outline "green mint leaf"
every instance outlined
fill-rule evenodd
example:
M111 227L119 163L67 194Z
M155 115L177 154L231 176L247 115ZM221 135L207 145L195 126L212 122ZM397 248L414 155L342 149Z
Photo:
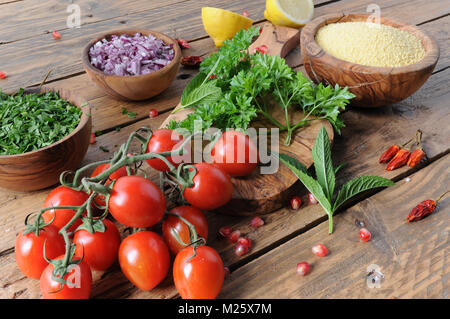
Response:
M129 118L135 118L137 115L137 113L135 112L128 112L127 114Z
M216 86L216 80L205 82L205 83L193 89L189 93L185 95L183 100L181 102L183 108L185 108L205 104L209 104L214 103L219 100L222 96L222 90Z
M354 179L344 184L338 193L335 201L333 207L333 213L343 204L356 195L368 190L380 187L386 187L391 186L395 184L394 182L388 179L377 176L362 176Z
M277 154L276 152L272 152L274 156L277 156L278 155L281 161L282 159L283 163L288 163L287 166L289 167L293 167L298 170L306 174L307 174L307 168L301 163L296 159L286 154Z
M324 126L322 126L316 139L314 146L312 150L312 155L314 163L314 166L318 183L320 184L327 198L331 203L334 192L335 186L335 174L332 162L330 144L328 135L326 130Z
M280 161L284 163L299 179L308 190L308 191L312 193L319 203L331 218L333 212L331 208L331 204L327 198L320 184L314 179L301 169L297 168L302 166L302 164L292 157L288 159L280 153ZM299 163L294 163L297 161Z

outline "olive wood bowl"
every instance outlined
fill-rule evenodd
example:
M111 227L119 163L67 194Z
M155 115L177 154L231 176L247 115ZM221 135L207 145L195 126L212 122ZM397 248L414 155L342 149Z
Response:
M87 104L83 105L84 99L68 90L61 89L41 88L33 88L29 89L25 89L25 93L37 93L51 91L58 91L61 98L67 100L76 106L82 109L82 114L79 125L72 132L62 139L50 145L43 148L25 153L13 155L0 155L0 187L6 189L18 191L32 191L42 189L58 183L60 174L64 171L77 169L85 155L87 151L90 141L92 123L91 119L90 108Z
M90 78L106 93L116 99L128 101L136 101L148 99L159 94L170 86L177 75L181 59L181 50L176 40L164 34L155 31L139 29L132 29L128 30L121 30L108 32L97 37L88 43L85 47L82 54L82 62L84 69ZM168 65L154 72L145 75L127 76L108 75L99 69L95 67L90 63L89 50L95 43L105 38L109 40L112 35L120 35L124 34L133 35L140 32L144 36L152 35L164 41L164 43L173 45L174 53L174 58Z
M431 74L435 67L439 57L439 49L434 40L417 27L383 17L380 18L380 23L394 27L411 33L420 39L425 49L425 57L416 63L399 67L380 67L366 66L342 60L333 56L322 50L315 40L316 33L322 26L333 23L357 21L368 21L369 14L341 14L325 15L312 20L303 28L300 38L301 52L304 66L310 78L317 83L321 82L333 85L347 86L356 96L351 102L352 105L362 107L377 107L398 102L410 96L422 86Z

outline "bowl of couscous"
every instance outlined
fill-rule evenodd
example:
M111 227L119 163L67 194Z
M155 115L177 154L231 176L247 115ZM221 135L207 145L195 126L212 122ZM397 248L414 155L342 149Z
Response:
M368 14L333 14L319 17L308 23L302 30L300 41L303 63L308 74L313 81L334 85L347 86L356 96L352 101L352 105L362 107L377 107L398 102L410 96L422 86L431 74L435 67L439 57L439 48L434 40L417 27L383 17L376 18Z

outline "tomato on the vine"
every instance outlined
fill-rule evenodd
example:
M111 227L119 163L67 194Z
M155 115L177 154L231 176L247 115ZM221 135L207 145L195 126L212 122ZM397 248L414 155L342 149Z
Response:
M211 151L212 160L215 165L221 168L231 176L246 176L252 173L253 170L257 167L258 155L257 148L248 135L239 131L225 131L214 145Z
M98 270L102 271L107 269L117 260L119 247L121 240L120 234L115 224L106 219L96 222L102 222L106 228L104 232L96 231L92 233L85 229L76 230L73 241L76 246L75 253L76 256L80 257L84 256L84 261L86 261L93 270Z
M162 228L163 236L170 249L175 255L180 251L186 247L178 242L173 232L175 231L181 241L187 244L191 244L190 237L190 231L188 225L181 219L175 216L168 216L163 223ZM170 213L180 216L185 219L194 226L198 236L199 236L207 240L208 234L208 225L206 217L200 209L192 206L179 206L172 209Z
M89 265L83 260L78 263L79 264L70 265L67 274L63 277L67 282L61 290L61 283L53 280L52 275L54 269L54 265L50 263L44 270L40 278L40 283L41 293L44 299L88 299L90 295L92 283L92 274ZM59 260L64 258L63 254L55 259ZM80 260L76 256L73 260Z
M160 153L174 150L183 140L183 136L177 133L173 130L162 128L154 131L152 136L149 141L147 148L147 153L151 152L156 153ZM146 161L150 166L156 170L161 171L167 171L170 169L162 159L154 158ZM176 167L179 165L181 161L186 155L182 156L166 157L167 160Z
M116 220L125 225L131 227L140 228L151 227L160 221L164 215L166 204L165 198L163 193L158 186L149 180L141 176L124 176L116 180L109 198L109 211Z
M157 286L167 275L170 265L170 255L169 250L163 239L156 233L149 231L140 231L125 238L122 242L119 249L119 261L123 274L136 286L142 290L150 290Z
M220 207L227 203L232 198L233 188L229 175L219 168L212 164L202 162L194 165L197 170L197 172L193 179L194 186L190 187L186 187L183 193L184 198L192 205L203 210L212 210Z
M111 174L105 184L105 186L109 184L113 181L116 180L121 177L129 175L128 174L126 168L126 166L123 166ZM92 171L91 177L95 177L99 175L110 168L110 164L109 163L105 163L97 166L93 172ZM94 200L97 205L102 206L106 206L105 197L105 195L100 194L96 196Z
M184 299L213 299L217 297L222 287L224 279L225 273L223 262L216 250L208 246L200 246L195 248L196 255L193 258L194 252L194 247L189 246L178 253L175 259L173 267L173 276L175 285L180 295Z
M46 199L44 203L44 208L52 207L57 206L80 206L84 204L87 200L89 196L87 193L80 191L74 190L68 187L64 186L58 186L50 192ZM47 223L51 221L54 218L52 225L56 226L59 229L63 228L74 216L77 213L71 209L51 209L46 211L42 214L43 220ZM79 218L67 231L72 232L82 223Z
M48 266L48 262L43 258L44 246L45 243L45 251L46 257L50 259L58 257L65 252L65 243L63 237L57 232L59 231L57 227L53 225L49 225L39 230L39 236L36 236L34 232L30 232L24 235L21 231L16 238L15 249L15 257L17 265L24 275L31 278L39 279L44 269Z

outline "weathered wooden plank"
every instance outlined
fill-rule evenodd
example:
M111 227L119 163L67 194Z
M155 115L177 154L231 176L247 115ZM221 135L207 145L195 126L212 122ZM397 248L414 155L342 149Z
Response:
M200 9L203 5L197 2L183 2L152 10L128 15L125 23L123 18L115 18L87 25L79 29L70 29L61 31L62 39L56 42L50 35L38 36L28 41L19 41L1 46L0 55L0 60L9 62L3 69L10 74L8 78L1 83L3 90L8 92L16 88L38 84L49 70L54 69L48 80L58 79L82 72L80 55L83 47L94 35L116 28L121 29L133 27L153 29L173 36L175 34L174 29L178 30L178 35L188 39L192 39L205 36L200 17ZM382 14L403 20L409 23L418 24L446 14L448 10L443 6L439 0L430 0L427 4L419 0L408 1L388 0L380 4ZM246 9L255 20L263 18L264 7L255 0L243 2L235 1L216 0L207 5L220 7L238 12ZM344 0L316 8L315 16L338 11L353 12L366 11L367 6L373 2L369 0ZM416 9L414 10L403 10L400 15L397 7L403 7L405 3ZM17 52L27 52L27 56L17 54ZM415 14L416 10L421 11L420 15ZM30 47L34 48L30 52Z
M448 139L449 129L446 125L450 116L447 107L447 103L450 93L446 83L450 70L445 70L432 76L425 86L404 103L382 109L370 111L351 110L343 116L347 126L343 131L342 137L336 139L333 152L335 163L348 162L339 177L338 183L341 184L351 178L362 175L378 175L398 179L416 169L404 168L390 172L385 171L383 165L378 164L378 156L388 145L408 139L419 125L424 132L424 146L430 158L435 158L447 152L450 148ZM242 218L220 215L211 213L207 214L211 236L208 243L219 251L226 265L234 267L243 264L255 255L260 254L281 242L315 225L326 217L319 205L305 206L296 212L286 208L263 217L266 223L262 228L254 230L249 227L250 218ZM28 211L40 208L47 192L24 198L18 198L1 207L0 232L3 240L0 244L0 252L12 248L16 232L22 228L22 221ZM131 297L145 297L152 296L160 290L155 290L150 293L138 291L119 274L115 274L112 270L111 281L106 280L96 284L95 297L117 297L125 295ZM247 235L253 240L254 245L250 254L241 259L234 255L233 246L226 241L216 238L218 228L229 225ZM98 141L113 149L115 143L125 140L130 131L144 124L156 125L156 119L150 119L133 124L118 132L112 132L99 137ZM18 271L13 264L7 263L0 271L9 273ZM88 162L105 156L95 149L95 156L87 155ZM2 285L15 286L16 282L5 281ZM162 294L167 297L169 292L164 285ZM12 294L18 291L12 288Z
M2 21L2 31L0 34L0 43L7 43L22 40L41 35L50 33L57 29L59 31L68 29L67 23L67 19L73 12L67 12L69 6L72 2L57 0L49 0L45 1L33 0L24 0L10 3L6 6L3 6L0 12L0 21ZM129 0L111 1L102 1L82 0L74 2L80 9L80 27L84 27L84 25L119 17L126 17L127 15L159 8L164 6L176 4L188 0L168 0L144 1L137 4L136 1Z
M188 40L202 37L206 35L201 22L201 8L204 4L197 1L187 1L153 9L147 11L130 14L125 17L118 17L91 24L87 24L81 28L61 30L62 39L57 41L53 39L51 34L38 36L28 40L24 40L2 45L0 49L0 60L9 63L1 69L9 73L9 77L1 83L4 91L40 83L41 80L50 69L54 70L48 80L55 79L82 72L81 53L84 46L96 35L116 29L142 28L158 31L173 36L177 35ZM208 5L219 7L237 12L248 11L255 20L262 19L264 9L257 0L253 0L244 2L236 0L229 1L224 0L209 1ZM18 55L17 52L26 52L26 55Z
M336 231L331 236L327 235L327 221L307 232L287 242L235 271L226 281L220 296L224 298L426 298L446 298L450 289L448 278L450 267L448 257L450 226L450 198L446 198L440 203L437 212L416 223L408 223L404 220L412 208L421 201L430 198L435 198L450 188L450 154L411 176L411 182L403 181L367 199L341 214L335 217ZM372 239L366 243L360 241L355 220L362 221L372 234ZM367 270L369 267L377 268L385 276L379 287L375 289ZM312 265L310 274L304 277L296 275L296 264L302 261L308 261ZM329 250L328 256L321 258L313 255L310 248L317 243L323 243Z

